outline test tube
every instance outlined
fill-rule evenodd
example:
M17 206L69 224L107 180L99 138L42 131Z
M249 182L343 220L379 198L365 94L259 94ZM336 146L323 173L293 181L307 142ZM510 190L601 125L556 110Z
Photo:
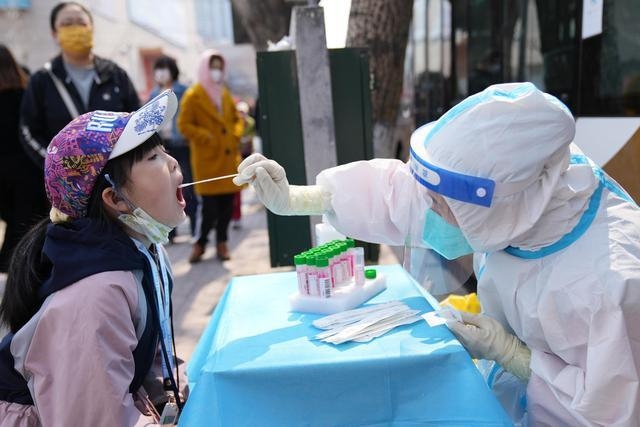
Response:
M326 253L325 253L316 257L317 278L320 295L326 298L331 297L332 291L332 287L331 274L329 266L329 260Z
M314 296L320 296L318 285L318 272L316 266L316 254L310 254L307 257L307 265L306 270L307 282L309 290L309 295Z
M330 267L332 282L334 288L340 285L342 280L339 262L339 258L337 255L338 252L333 244L331 244L328 249L327 249L330 255Z
M300 295L309 295L309 286L307 278L307 274L306 257L304 253L302 253L294 256L294 263L296 271L298 284L298 290Z
M365 281L364 270L364 247L354 247L355 261L355 266L354 277L356 285L363 286Z
M353 239L349 238L345 240L345 241L347 245L348 263L348 269L349 267L348 275L349 279L353 278L354 277L355 265L355 242Z
M341 252L340 253L340 263L342 271L343 279L344 284L349 281L351 277L349 261L349 247L346 241L341 241L339 244Z

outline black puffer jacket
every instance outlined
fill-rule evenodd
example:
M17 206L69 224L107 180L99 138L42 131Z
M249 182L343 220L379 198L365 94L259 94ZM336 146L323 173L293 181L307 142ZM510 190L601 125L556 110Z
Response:
M47 146L51 140L72 118L47 70L42 68L32 75L22 101L21 112L21 138L27 152L32 160L42 169ZM140 107L140 102L132 83L125 71L111 61L95 56L94 64L97 77L90 90L89 105L85 107L78 92L65 70L61 55L51 60L51 70L65 85L77 109L80 114L95 110L120 111L132 112Z

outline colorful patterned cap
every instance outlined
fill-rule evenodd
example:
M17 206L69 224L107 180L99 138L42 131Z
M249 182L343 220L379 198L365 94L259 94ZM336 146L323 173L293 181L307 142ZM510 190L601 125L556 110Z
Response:
M151 100L138 110L132 113L97 111L86 113L74 119L53 138L47 149L47 155L45 159L45 186L48 198L54 208L74 219L86 216L88 202L97 178L108 161L133 149L145 142L150 136L173 118L177 109L177 98L171 90L166 90Z

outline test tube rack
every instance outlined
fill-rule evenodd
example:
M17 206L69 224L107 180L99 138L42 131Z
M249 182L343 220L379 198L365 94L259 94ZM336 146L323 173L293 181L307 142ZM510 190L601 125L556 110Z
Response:
M291 311L320 314L331 314L351 309L357 307L382 291L386 288L386 277L378 271L376 277L372 279L365 279L364 284L360 285L356 284L354 279L339 287L335 288L334 293L329 297L324 297L303 295L297 292L289 296Z

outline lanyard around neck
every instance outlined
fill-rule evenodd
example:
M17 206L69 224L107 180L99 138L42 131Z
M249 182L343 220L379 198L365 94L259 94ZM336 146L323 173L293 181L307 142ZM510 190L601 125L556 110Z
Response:
M161 246L157 244L153 246L158 257L154 257L144 245L135 239L134 241L138 249L147 259L150 264L155 291L155 296L162 343L162 348L166 355L169 365L165 362L165 357L161 358L163 374L165 380L173 377L173 373L175 368L175 362L171 324L170 290L168 269L163 255Z

